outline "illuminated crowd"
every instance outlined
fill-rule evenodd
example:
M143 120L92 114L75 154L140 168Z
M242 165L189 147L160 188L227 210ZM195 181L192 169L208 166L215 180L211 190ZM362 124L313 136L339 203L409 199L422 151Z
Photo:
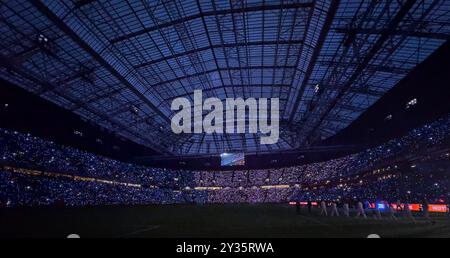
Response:
M0 188L1 196L0 200L4 206L10 207L21 206L51 206L55 205L74 206L125 205L171 204L206 202L206 197L205 192L197 191L177 191L166 188L149 188L138 185L115 184L115 183L103 181L102 182L70 177L49 175L45 176L30 175L28 171L20 169L3 169L0 173Z
M378 147L337 159L313 164L279 169L268 169L249 171L185 171L145 167L121 162L64 146L26 134L0 129L0 207L63 205L70 206L171 204L182 203L284 203L289 201L361 199L374 201L382 199L391 201L449 200L449 179L446 173L422 164L431 159L439 158L446 162L450 162L448 155L443 157L430 157L423 154L423 150L438 146L449 146L450 132L450 117L446 117L435 122L416 129L405 136L391 141ZM380 170L381 164L405 155L414 156L420 161L414 168L397 167L393 162L388 169ZM34 174L28 171L48 172Z

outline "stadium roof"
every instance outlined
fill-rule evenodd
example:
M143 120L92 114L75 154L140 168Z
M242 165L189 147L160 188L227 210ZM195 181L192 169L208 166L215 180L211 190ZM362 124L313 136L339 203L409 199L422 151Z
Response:
M120 135L168 155L199 155L238 152L255 153L295 149L332 136L350 124L424 60L450 38L450 1L434 0L391 0L381 1L335 0L160 0L151 1L131 0L97 1L93 0L43 1L10 0L0 2L0 76L91 121ZM209 135L204 134L174 135L170 126L172 100L178 97L193 98L194 89L202 89L207 97L229 98L248 97L280 98L282 124L280 142L275 145L259 145L259 134Z

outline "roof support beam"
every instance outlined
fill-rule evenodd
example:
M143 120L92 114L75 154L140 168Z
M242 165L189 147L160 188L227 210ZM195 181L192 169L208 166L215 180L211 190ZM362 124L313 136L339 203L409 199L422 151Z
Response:
M248 84L244 85L234 85L234 88L235 87L239 88L244 87L248 88L263 87L278 87L276 88L290 87L290 85L286 84L279 84L275 85L269 84ZM220 89L224 88L224 89L233 87L233 86L233 85L219 85L221 86L216 86L212 88L204 89L201 91L204 93ZM164 99L164 101L171 101L177 98L186 97L191 95L194 93L189 93L191 94L183 94Z
M97 0L79 0L75 1L75 7L77 8L81 8L90 4L96 1Z
M298 94L288 120L291 124L302 100L304 92L312 74L318 58L321 52L323 46L325 42L327 36L337 12L340 2L340 0L333 0L330 6L326 17L325 22L320 34L318 41L311 58L311 62L310 62L306 72Z
M32 1L31 3L43 14L51 21L62 31L68 36L85 51L89 54L115 77L122 83L126 86L139 98L150 107L151 110L160 116L168 123L170 123L170 119L162 112L138 89L132 84L117 70L107 61L95 50L74 31L72 29L41 1Z
M160 24L131 33L127 35L121 36L111 40L112 45L113 44L148 33L154 31L173 26L193 20L205 17L214 16L237 14L252 12L264 11L279 10L282 8L283 10L292 9L305 8L309 8L313 7L313 2L309 2L305 3L295 3L282 5L267 5L255 6L243 8L236 9L218 10L204 12L194 15L185 17L165 23Z
M227 71L232 71L253 70L261 70L270 69L268 70L277 69L296 69L296 67L292 66L253 66L251 67L244 67L240 68L238 67L234 67L215 69L198 73L192 74L187 75L169 80L156 83L157 84L150 85L150 88L160 86L166 84L172 83L178 81L188 79L195 77L199 77L199 76L216 72Z
M25 70L21 67L13 63L7 58L1 55L0 56L0 66L5 67L15 73L21 77L26 79L43 88L57 88L56 85L42 79L36 74L29 70ZM95 116L110 124L114 127L119 128L124 132L133 136L138 139L146 139L141 135L133 130L128 126L126 126L110 117L89 106L83 106L84 109ZM76 105L80 105L80 101L65 94L61 94L58 90L54 90L53 93ZM148 141L144 140L148 144L157 152L163 154L171 154L159 148L158 148ZM138 142L135 140L136 143L140 143Z
M420 31L410 31L393 29L391 30L369 29L365 28L353 29L339 28L335 30L335 31L339 33L350 34L372 34L377 35L386 34L402 36L425 38L444 40L448 40L450 39L450 35L449 34Z
M360 113L365 111L366 109L366 108L355 106L348 104L341 104L337 106L335 106L339 109L349 110L350 111Z
M219 45L215 45L199 48L169 56L154 60L134 66L136 68L140 68L152 65L161 62L176 58L182 57L182 56L194 54L199 52L206 51L211 49L232 48L244 47L249 46L256 46L279 45L293 45L300 44L304 41L296 40L294 40L290 41L287 40L283 41L263 41L243 43L238 43Z
M348 90L348 92L365 95L368 95L376 97L381 97L386 93L383 91L379 91L372 89L376 87L372 86L368 86L363 88L362 87L356 88L354 88L354 87Z
M380 72L396 74L404 75L408 74L411 70L412 69L398 67L390 66L378 65L368 64L367 69ZM357 63L349 63L333 61L321 61L317 63L324 66L342 66L354 68L359 64Z
M96 95L92 98L85 100L76 105L75 105L68 110L73 111L75 111L80 108L81 108L90 103L94 103L105 98L112 97L120 93L125 89L123 88L118 88L111 91L100 95Z
M396 15L388 25L386 32L382 34L374 44L368 53L355 70L355 71L344 86L341 88L339 93L321 116L318 121L312 128L310 135L314 133L317 130L328 115L336 106L347 91L361 75L370 63L374 56L380 51L387 40L392 36L388 32L396 28L400 24L403 19L413 7L416 4L417 0L407 0Z

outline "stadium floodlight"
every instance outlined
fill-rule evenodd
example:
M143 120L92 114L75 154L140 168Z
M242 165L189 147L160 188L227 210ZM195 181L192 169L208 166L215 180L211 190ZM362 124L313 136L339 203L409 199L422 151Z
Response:
M410 101L408 103L406 107L406 109L408 109L412 107L417 105L418 104L418 100L419 99L415 98Z
M39 34L38 37L38 43L44 46L46 46L48 44L49 40L45 35L41 34Z
M415 105L419 102L418 101L416 98L412 100L409 102L409 105Z
M316 94L319 93L319 92L321 88L320 89L320 84L317 84L315 87L315 92Z
M130 108L132 113L137 114L135 115L139 114L139 110L137 106L133 105L131 105Z

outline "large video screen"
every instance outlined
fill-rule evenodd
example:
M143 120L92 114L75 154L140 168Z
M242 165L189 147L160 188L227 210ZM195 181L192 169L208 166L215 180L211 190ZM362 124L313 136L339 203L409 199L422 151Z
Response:
M244 153L225 153L221 154L221 166L225 166L223 167L230 166L244 166L245 164L245 157Z

